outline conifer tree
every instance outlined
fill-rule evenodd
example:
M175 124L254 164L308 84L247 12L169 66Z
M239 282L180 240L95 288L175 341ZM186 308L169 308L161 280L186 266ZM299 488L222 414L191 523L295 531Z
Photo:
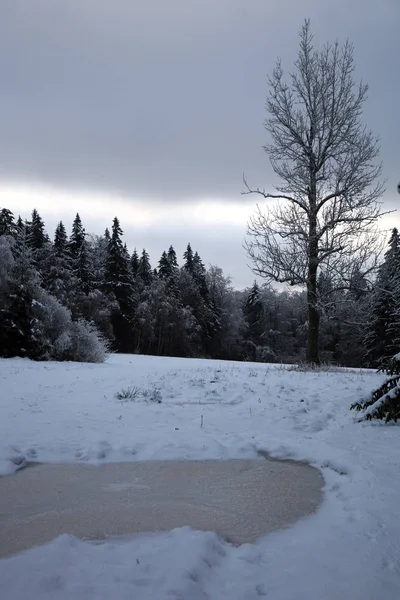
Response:
M64 225L61 220L56 228L55 232L54 241L54 247L58 255L63 256L67 254L68 240L66 230Z
M72 268L72 274L76 277L80 291L87 295L91 292L94 286L93 263L89 246L86 240L86 233L79 214L78 212L73 222L71 235L69 239L68 247L72 260L71 264Z
M261 295L261 291L256 281L255 281L246 299L243 311L248 327L247 334L247 338L257 345L261 345L264 332L263 319L264 308Z
M106 288L109 294L113 295L117 301L118 307L113 310L111 317L117 350L121 352L128 352L133 351L133 332L132 325L134 313L134 295L128 254L121 238L123 234L118 218L116 216L113 221L112 232L108 248L105 273Z
M174 248L170 245L168 252L163 252L159 262L158 277L166 282L166 293L178 300L179 292L179 284L178 279L179 269L176 254Z
M175 251L172 245L171 244L169 248L167 254L168 260L173 269L177 269L178 267L177 256Z
M86 233L81 220L79 213L77 213L73 222L72 227L72 231L69 240L69 248L71 255L73 259L77 259L79 255L80 251L85 240Z
M27 242L30 248L35 251L41 250L48 242L49 244L49 239L45 231L45 225L42 219L36 209L33 209L32 214L31 220L27 226L27 232L26 236Z
M185 262L181 270L181 278L179 291L182 302L185 307L189 308L197 324L196 336L192 336L196 341L198 356L203 354L207 356L212 355L215 336L218 335L219 327L219 317L217 311L208 297L208 293L206 277L206 270L197 251L194 253L189 242L183 256Z
M22 233L20 232L25 231L26 227L26 226L23 220L19 214L16 224L16 229L17 237Z
M133 278L136 279L139 269L139 257L136 248L135 248L131 256L130 265L131 263L131 270Z
M400 240L398 230L394 227L389 243L389 248L385 254L383 263L379 269L372 296L368 330L365 337L366 355L368 366L376 367L386 362L398 351L396 340L400 338L400 324L396 313L398 306L397 285L400 275Z
M206 277L206 270L204 265L197 251L193 255L192 267L193 269L192 274L201 295L204 300L207 300L208 293Z
M126 296L126 290L131 290L132 286L132 281L130 275L129 262L129 258L127 254L126 248L121 239L123 232L120 226L118 218L116 216L113 221L112 234L108 246L108 250L106 262L106 276L107 284L114 293L122 298Z
M146 286L150 285L153 279L153 273L150 262L149 255L144 248L139 259L138 269L137 272L137 276L142 282Z
M8 209L4 208L0 210L0 235L15 236L16 232L16 226L13 213Z
M187 247L183 255L184 263L183 268L192 275L193 275L194 271L194 256L190 243L188 243Z
M171 276L173 271L172 266L169 259L166 251L163 251L163 252L159 261L158 266L158 276L162 279L167 279Z
M261 291L256 281L255 281L245 300L243 308L243 312L247 329L245 336L247 341L246 346L248 357L248 359L255 361L257 360L257 353L260 351L256 350L264 345L264 303L262 299Z
M388 376L383 384L371 394L370 398L362 401L357 401L350 406L350 410L363 411L363 413L359 420L371 420L373 419L384 420L386 424L393 420L396 424L400 418L400 353L392 357L381 366L380 370L386 373Z
M55 229L54 241L53 245L46 254L41 264L42 270L42 286L59 301L63 306L67 307L75 313L74 309L78 299L78 283L76 277L73 276L71 264L72 260L70 255L66 230L61 220Z

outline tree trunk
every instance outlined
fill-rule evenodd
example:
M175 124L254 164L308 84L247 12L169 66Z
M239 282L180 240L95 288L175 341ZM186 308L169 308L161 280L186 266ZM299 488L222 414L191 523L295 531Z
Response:
M318 252L317 225L317 211L316 206L317 202L316 185L316 180L315 173L312 173L310 182L309 201L309 234L308 257L307 299L309 323L308 329L307 352L307 362L311 364L320 364L319 355L319 331L320 317L318 309L317 282L317 274L319 257ZM311 164L310 168L314 167Z
M320 318L317 306L316 305L316 276L314 284L311 280L307 288L308 316L308 329L307 352L307 362L311 364L320 364L319 353L319 328Z

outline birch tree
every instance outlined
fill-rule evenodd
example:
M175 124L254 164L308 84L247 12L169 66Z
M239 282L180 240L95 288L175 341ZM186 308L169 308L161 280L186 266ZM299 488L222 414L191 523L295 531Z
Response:
M320 315L317 280L320 270L327 272L337 287L346 286L355 270L365 274L374 268L374 256L381 237L376 223L383 214L379 200L384 190L380 178L382 167L375 162L379 155L379 140L366 127L362 121L362 109L367 98L368 86L362 82L357 85L354 78L354 54L351 42L327 44L320 50L314 48L310 22L306 20L300 32L300 45L294 71L286 77L279 59L268 81L269 91L266 106L268 116L264 124L271 140L264 148L280 181L272 193L260 188L252 189L244 178L245 194L258 194L273 201L263 212L259 206L249 222L245 246L256 274L277 282L306 287L308 308L307 360L312 363L319 363L319 329Z

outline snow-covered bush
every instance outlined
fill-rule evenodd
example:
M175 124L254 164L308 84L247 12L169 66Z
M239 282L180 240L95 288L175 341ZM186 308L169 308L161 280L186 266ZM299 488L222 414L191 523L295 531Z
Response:
M388 378L378 389L373 392L371 397L367 401L353 403L350 408L359 411L365 411L362 418L368 420L376 419L385 420L385 424L391 421L397 422L400 417L400 352L391 359L385 368L380 369L388 374Z
M100 363L105 361L109 350L106 340L102 337L94 326L85 320L72 321L69 328L70 342L68 352L70 356L69 360L84 362Z
M275 362L277 358L275 352L268 346L256 346L255 351L255 362L262 362L264 363Z
M65 307L53 296L42 289L38 289L36 298L32 303L32 312L35 322L34 336L36 341L37 351L35 358L42 360L48 360L88 362L104 363L108 350L107 345L95 327L83 319L76 321L72 320L70 311Z
M108 350L107 345L95 326L84 320L73 320L71 311L41 286L41 278L33 262L31 249L21 239L18 243L10 237L0 235L0 355L5 357L22 356L38 360L66 360L86 362L104 362Z
M36 297L32 302L32 311L35 321L35 327L34 334L37 350L37 354L36 358L43 360L65 360L65 356L70 345L70 339L69 330L71 322L71 315L68 309L61 305L57 299L40 288L37 291Z
M247 360L251 362L261 362L263 363L276 362L277 357L274 351L268 346L263 346L255 344L252 340L248 340L245 345Z

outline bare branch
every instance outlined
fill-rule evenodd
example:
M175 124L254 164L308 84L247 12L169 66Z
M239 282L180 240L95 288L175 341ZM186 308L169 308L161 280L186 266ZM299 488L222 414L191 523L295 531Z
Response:
M307 205L299 200L290 196L282 194L274 194L266 193L264 189L257 188L254 190L250 188L246 179L243 174L243 182L245 186L247 191L241 192L241 195L256 194L260 195L267 199L280 199L287 200L295 204L296 204L306 212L308 211Z

